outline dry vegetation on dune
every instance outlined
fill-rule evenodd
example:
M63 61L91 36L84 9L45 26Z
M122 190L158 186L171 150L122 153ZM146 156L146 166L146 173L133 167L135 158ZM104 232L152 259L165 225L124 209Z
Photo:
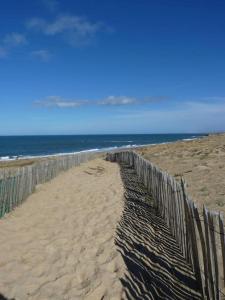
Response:
M20 160L4 161L0 161L0 169L7 168L21 167L34 164L35 162L35 160L26 159L22 159Z
M203 138L190 141L182 141L166 144L156 145L138 149L138 152L153 163L177 178L178 181L182 175L187 183L187 188L188 192L195 202L201 205L205 204L209 209L225 212L225 134L218 134L216 135L210 135Z
M47 157L37 157L30 159L21 159L4 161L0 161L0 169L8 168L12 168L23 167L25 166L34 164L41 161L48 160L57 159L58 156L51 156ZM104 156L104 154L102 153L98 153L97 152L96 157L103 158Z

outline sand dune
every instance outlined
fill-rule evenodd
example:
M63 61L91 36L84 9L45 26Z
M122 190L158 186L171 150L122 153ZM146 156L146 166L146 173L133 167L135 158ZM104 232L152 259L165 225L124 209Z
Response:
M185 178L189 195L201 206L204 204L211 210L221 211L225 213L225 166L224 162L225 158L225 134L219 134L217 135L212 135L191 141L180 141L168 144L157 145L140 149L139 153L164 170L168 172L179 180L181 175Z
M119 279L126 269L122 258L116 248L114 242L116 225L121 216L123 207L123 188L118 165L98 159L72 169L60 175L49 183L38 186L35 193L28 198L26 202L0 221L0 243L1 247L0 262L0 291L6 298L13 298L17 300L34 299L42 300L49 299L121 299L122 287Z

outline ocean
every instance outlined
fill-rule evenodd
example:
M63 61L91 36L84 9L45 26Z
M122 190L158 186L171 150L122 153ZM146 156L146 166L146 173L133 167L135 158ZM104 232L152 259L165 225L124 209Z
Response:
M21 158L39 157L42 156L57 155L73 153L83 151L101 151L119 148L130 148L145 145L165 143L181 140L191 140L205 135L203 134L120 134L122 135L116 134L112 135L60 135L38 136L0 136L0 160L9 160Z

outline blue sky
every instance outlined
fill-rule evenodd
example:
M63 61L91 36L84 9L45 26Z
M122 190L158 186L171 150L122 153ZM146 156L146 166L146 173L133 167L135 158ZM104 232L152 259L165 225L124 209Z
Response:
M181 0L65 0L61 1L51 0L9 0L0 2L0 135L49 134L142 133L205 132L225 131L225 2L221 0Z

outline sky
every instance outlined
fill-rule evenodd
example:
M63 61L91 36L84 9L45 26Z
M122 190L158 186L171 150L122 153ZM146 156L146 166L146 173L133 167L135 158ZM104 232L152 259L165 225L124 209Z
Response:
M225 1L221 0L67 0L53 0L0 0L0 135L76 134L151 133L189 133L225 131Z

